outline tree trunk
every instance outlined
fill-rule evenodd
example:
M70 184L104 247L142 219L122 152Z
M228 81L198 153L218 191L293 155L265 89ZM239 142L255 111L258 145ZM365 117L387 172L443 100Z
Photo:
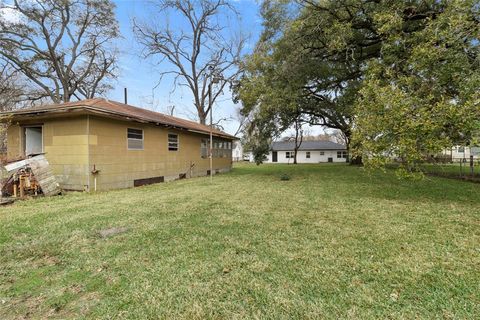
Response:
M301 124L299 120L297 119L295 122L295 138L294 157L294 164L297 164L297 154L300 146L303 140L303 132L301 129ZM299 135L300 137L300 143L299 140Z
M346 142L347 152L347 163L348 161L350 165L355 165L362 166L363 164L362 157L360 156L355 156L351 155L351 149L352 151L351 142L351 133L349 132L344 132Z

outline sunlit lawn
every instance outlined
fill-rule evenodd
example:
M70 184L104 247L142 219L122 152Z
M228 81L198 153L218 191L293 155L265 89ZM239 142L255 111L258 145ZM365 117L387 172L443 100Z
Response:
M323 318L392 319L431 318L474 319L480 315L480 184L431 177L419 182L398 180L392 172L368 174L360 168L341 165L241 165L230 173L216 176L212 185L207 178L190 179L133 189L93 194L72 193L65 196L20 202L0 209L0 319L47 318L122 318L145 319L168 318L233 318L285 319ZM103 239L97 232L112 227L128 227L127 232ZM292 180L280 181L282 174L288 174Z

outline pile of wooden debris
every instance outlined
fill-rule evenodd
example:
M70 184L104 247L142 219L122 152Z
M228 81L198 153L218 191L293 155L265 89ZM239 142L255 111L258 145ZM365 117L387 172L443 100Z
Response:
M47 159L42 155L37 155L26 159L8 164L4 167L6 179L0 182L0 198L4 198L3 202L9 202L13 199L24 198L30 196L36 196L42 194L48 196L61 194L61 190L59 185L49 166Z

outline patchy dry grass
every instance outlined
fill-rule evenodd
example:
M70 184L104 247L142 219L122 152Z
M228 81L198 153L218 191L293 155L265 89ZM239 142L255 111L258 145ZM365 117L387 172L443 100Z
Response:
M145 319L150 318L260 318L264 319L319 318L439 318L470 319L480 315L480 213L479 184L431 177L419 182L400 181L390 172L369 175L359 168L340 165L265 165L261 166L239 165L232 173L216 176L212 186L206 177L133 189L94 194L76 194L21 202L0 209L0 318L111 318ZM98 231L120 227L124 232L102 238ZM292 180L280 181L281 174L288 174Z

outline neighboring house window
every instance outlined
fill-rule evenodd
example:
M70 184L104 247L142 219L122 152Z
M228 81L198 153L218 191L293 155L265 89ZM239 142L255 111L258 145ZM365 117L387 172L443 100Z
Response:
M306 158L309 159L310 157L310 152L306 152Z
M459 153L463 153L465 150L466 149L462 146L463 147L458 147L458 151Z
M347 158L347 152L345 151L337 151L337 158Z
M168 150L171 151L177 151L179 148L178 134L170 134L169 132L168 137Z
M294 152L288 152L287 150L286 154L286 158L294 158Z
M143 150L144 144L143 134L143 130L139 129L127 128L127 139L128 149L131 150Z
M325 154L324 151L320 151L320 155L323 156Z

